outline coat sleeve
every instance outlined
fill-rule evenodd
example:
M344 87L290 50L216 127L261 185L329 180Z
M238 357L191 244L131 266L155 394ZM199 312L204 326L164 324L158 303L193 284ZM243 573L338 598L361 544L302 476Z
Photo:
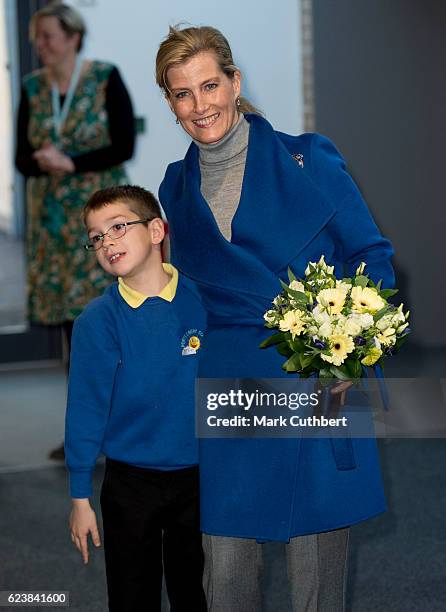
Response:
M70 490L72 498L86 498L92 495L92 475L97 458L100 452L111 408L112 394L116 375L120 360L120 351L108 325L104 322L104 317L97 317L91 322L87 310L75 321L72 338L65 434L65 446L66 462L70 477Z
M334 204L336 212L329 224L329 230L341 251L343 260L348 269L348 275L352 275L359 264L363 261L367 264L366 272L375 283L381 279L384 287L392 287L394 283L394 274L391 262L393 251L390 241L382 236L367 207L358 188L347 171L345 161L331 141L320 135L314 133L311 144L311 165L314 178L318 185L326 194Z

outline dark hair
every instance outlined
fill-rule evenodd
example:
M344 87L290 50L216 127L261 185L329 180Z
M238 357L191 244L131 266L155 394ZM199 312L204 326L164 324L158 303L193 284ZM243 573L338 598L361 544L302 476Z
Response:
M128 205L129 209L141 218L146 218L151 220L155 218L162 218L162 215L159 203L152 193L142 187L130 185L120 185L99 190L94 193L89 199L83 209L82 214L82 218L85 226L88 214L92 211L98 210L110 204L118 202L122 202Z
M79 33L79 41L77 47L78 52L83 48L83 42L86 32L86 28L85 23L81 15L72 7L59 2L52 2L32 15L30 22L30 36L31 42L34 42L37 22L40 18L47 17L56 17L62 29L70 37Z

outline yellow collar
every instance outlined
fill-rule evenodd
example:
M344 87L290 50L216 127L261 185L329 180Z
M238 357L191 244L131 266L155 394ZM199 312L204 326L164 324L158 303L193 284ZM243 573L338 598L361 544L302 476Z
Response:
M125 284L124 280L120 277L118 277L118 289L120 294L127 304L133 308L137 308L143 304L146 299L150 299L149 297L132 288ZM178 282L178 270L173 266L171 264L163 263L163 270L172 277L167 284L157 296L169 302L171 302L174 298L176 293Z

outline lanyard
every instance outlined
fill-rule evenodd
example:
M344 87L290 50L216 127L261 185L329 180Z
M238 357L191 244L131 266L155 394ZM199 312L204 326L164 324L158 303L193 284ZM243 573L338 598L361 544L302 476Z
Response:
M71 77L69 87L63 104L61 109L60 102L60 97L59 90L57 83L53 82L51 87L53 118L53 123L57 138L59 139L63 125L67 117L79 79L83 62L82 56L78 55L73 73Z

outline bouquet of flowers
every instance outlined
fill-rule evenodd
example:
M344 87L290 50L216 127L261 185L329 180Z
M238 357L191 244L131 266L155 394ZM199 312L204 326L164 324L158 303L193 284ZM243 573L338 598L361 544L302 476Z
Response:
M396 352L410 331L408 325L409 312L403 313L403 304L397 307L387 301L397 290L381 288L381 281L375 285L365 272L366 263L361 263L353 277L339 280L333 275L334 267L326 265L323 254L318 263L310 262L307 267L304 280L298 278L288 269L289 285L281 281L283 290L273 301L273 307L264 314L267 328L280 330L261 343L260 348L273 346L287 359L281 367L288 372L297 372L303 377L315 375L321 379L337 379L347 380L361 378L365 366L382 365L384 358Z

